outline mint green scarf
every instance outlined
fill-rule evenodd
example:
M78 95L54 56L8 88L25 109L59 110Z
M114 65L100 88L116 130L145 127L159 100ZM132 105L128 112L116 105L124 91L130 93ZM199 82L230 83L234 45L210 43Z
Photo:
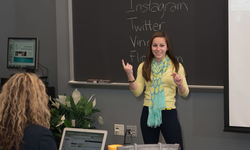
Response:
M166 108L165 97L164 89L162 81L162 75L167 69L170 64L169 63L169 58L166 54L166 58L162 59L160 63L157 63L155 59L154 58L151 67L151 71L153 75L153 77L152 86L150 92L151 95L149 101L149 113L148 117L147 124L149 127L154 127L154 128L158 126L162 123L162 115L161 113L162 109Z

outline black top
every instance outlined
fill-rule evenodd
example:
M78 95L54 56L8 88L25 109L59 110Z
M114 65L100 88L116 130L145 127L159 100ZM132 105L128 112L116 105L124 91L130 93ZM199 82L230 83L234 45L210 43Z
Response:
M20 150L57 150L57 148L54 137L53 136L51 131L45 127L38 125L31 124L31 125L26 128L24 132L24 136L22 141L23 141L20 145Z

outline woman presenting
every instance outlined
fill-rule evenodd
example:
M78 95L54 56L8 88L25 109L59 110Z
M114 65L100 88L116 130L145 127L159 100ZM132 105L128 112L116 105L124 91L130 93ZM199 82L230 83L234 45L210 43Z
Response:
M156 31L150 39L148 50L146 56L145 61L140 64L137 71L137 77L135 80L133 73L133 66L128 63L125 64L123 59L122 61L123 67L127 75L130 89L136 97L140 96L144 90L144 87L146 87L144 94L145 94L143 106L140 123L143 139L145 144L157 144L159 140L160 131L164 138L166 143L170 144L174 144L176 143L180 144L181 150L183 150L183 146L181 129L180 124L177 117L177 112L175 104L176 100L175 98L176 94L176 85L178 89L178 93L185 98L189 94L189 90L186 79L184 67L179 63L174 55L172 47L170 41L169 37L165 33L161 31Z

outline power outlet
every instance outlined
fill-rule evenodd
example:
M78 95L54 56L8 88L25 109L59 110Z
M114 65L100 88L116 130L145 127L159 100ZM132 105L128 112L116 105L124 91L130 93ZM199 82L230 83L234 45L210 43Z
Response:
M137 137L137 127L134 125L127 125L126 129L131 131L129 132L133 137Z
M114 135L119 135L124 136L124 125L122 124L114 124Z

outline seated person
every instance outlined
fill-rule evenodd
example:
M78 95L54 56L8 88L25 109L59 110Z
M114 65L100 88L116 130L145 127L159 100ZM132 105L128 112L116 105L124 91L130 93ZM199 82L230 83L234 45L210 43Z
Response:
M0 97L0 148L2 150L57 150L56 144L53 136L50 130L50 119L51 115L48 106L48 97L46 93L44 84L35 74L31 73L17 73L8 80L4 85L1 92Z

